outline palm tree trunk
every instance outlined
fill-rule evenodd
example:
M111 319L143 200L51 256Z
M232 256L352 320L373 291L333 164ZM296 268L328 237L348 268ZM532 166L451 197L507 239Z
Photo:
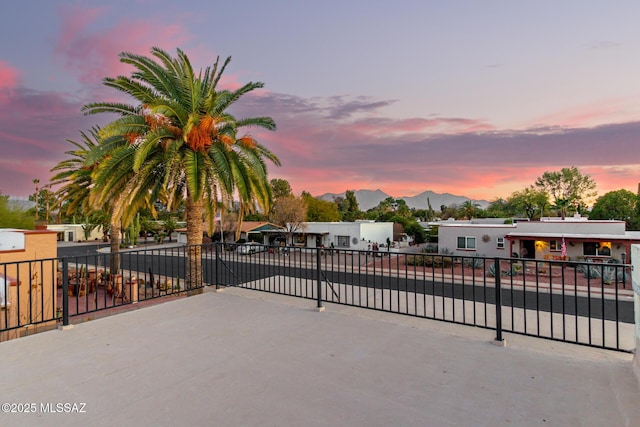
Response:
M240 205L240 207L238 211L236 228L235 237L236 242L240 239L242 231L242 225L244 217L244 205L241 200Z
M119 250L120 248L120 221L112 221L110 228L111 235L110 244L110 273L113 278L115 275L119 274L120 258Z
M194 200L189 196L187 196L186 207L187 242L187 261L186 284L186 290L202 287L202 272L201 255L203 236L203 205L201 200Z

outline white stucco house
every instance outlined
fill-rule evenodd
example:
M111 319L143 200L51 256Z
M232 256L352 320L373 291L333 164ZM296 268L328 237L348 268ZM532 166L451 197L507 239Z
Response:
M380 247L393 240L393 222L378 222L366 221L346 222L312 222L304 223L302 227L294 232L293 240L297 246L309 248L323 247L331 247L331 245L338 249L371 250L373 245L376 244Z
M103 236L102 227L100 226L93 228L90 232L88 239L85 239L85 234L83 224L48 224L46 227L47 230L57 232L57 241L63 241L68 242L90 240L102 240Z
M452 221L438 223L439 250L447 249L457 255L466 256L508 257L513 256L534 259L579 260L588 259L602 262L613 258L625 262L630 262L630 245L640 243L640 231L626 231L625 222L612 220L589 220L583 217L576 216L569 218L543 218L539 221L524 221L511 224L488 224Z

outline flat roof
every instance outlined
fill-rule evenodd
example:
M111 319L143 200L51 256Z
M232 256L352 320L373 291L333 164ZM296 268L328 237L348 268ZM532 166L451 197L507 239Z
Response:
M640 234L635 233L631 234L627 233L623 235L621 234L600 234L568 233L535 233L519 232L512 232L505 235L506 238L543 238L562 239L563 237L566 239L595 240L617 240L640 241Z
M4 425L21 426L207 425L226 426L322 426L397 425L401 426L480 425L624 425L640 418L640 388L632 370L633 355L506 333L508 347L493 345L494 331L328 303L324 312L317 312L314 301L255 291L228 288L221 292L209 292L82 323L68 330L54 330L0 343L4 367L2 377L3 403L36 403L37 413L0 413ZM83 413L46 413L40 408L48 403L78 404Z

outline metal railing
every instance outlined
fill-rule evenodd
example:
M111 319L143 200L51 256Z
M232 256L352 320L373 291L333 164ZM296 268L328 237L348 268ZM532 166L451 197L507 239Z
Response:
M503 258L464 257L451 255L339 249L254 246L259 252L243 254L233 246L214 243L201 246L202 282L191 284L189 289L200 289L203 285L233 286L314 300L319 307L326 303L334 303L485 328L495 330L497 340L502 340L504 332L527 335L622 351L632 351L635 346L633 335L634 323L630 265L620 264ZM3 305L0 315L0 341L62 324L67 326L72 318L121 311L162 298L184 295L187 287L189 246L123 251L117 255L106 254L48 259L0 264L0 299ZM113 265L119 265L117 274L113 273Z
M211 282L224 286L233 286L317 300L318 307L329 302L492 329L496 331L496 339L502 341L504 332L520 334L621 351L632 351L635 347L633 336L633 306L630 265L617 263L576 262L511 258L490 258L416 253L290 248L286 254L276 247L265 247L266 251L245 255L213 244L210 259L215 276Z
M0 264L0 340L5 340L56 327L60 324L69 326L71 318L110 313L130 309L136 304L144 305L160 298L182 296L187 291L202 288L205 283L188 283L187 246L154 249L124 251L114 255L108 253L82 256L55 258Z

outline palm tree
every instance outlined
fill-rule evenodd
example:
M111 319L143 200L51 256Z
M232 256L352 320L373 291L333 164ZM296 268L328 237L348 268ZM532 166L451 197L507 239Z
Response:
M76 142L72 140L67 140L70 144L74 145L77 149L64 152L70 157L56 164L56 166L50 170L57 173L52 179L52 185L57 184L63 185L56 191L62 201L65 202L66 214L71 214L80 213L83 217L89 212L89 194L92 182L91 175L93 167L84 165L88 154L97 144L99 128L93 128L87 133L81 132L82 142Z
M460 207L459 209L463 216L470 220L474 217L480 205L470 200L466 200Z
M556 198L555 202L552 208L557 210L560 211L561 219L564 220L566 216L567 212L567 211L571 206L571 200L568 198Z
M172 240L172 235L174 231L178 228L178 224L176 220L173 218L168 218L162 223L162 227L167 234L170 243Z
M114 170L120 175L132 170L134 176L126 183L126 191L119 191L120 198L115 205L116 212L125 216L133 198L161 197L170 209L182 200L186 201L187 242L188 246L187 287L198 287L201 282L201 247L203 235L203 214L212 231L219 198L226 199L235 195L241 202L241 214L261 208L267 211L271 203L271 191L267 178L266 159L279 166L277 157L248 134L238 135L239 130L244 127L253 126L270 130L275 130L275 122L269 117L237 119L226 110L243 95L264 86L259 82L251 82L234 91L216 89L218 83L231 58L227 58L221 65L218 60L196 76L187 55L178 48L176 59L162 49L152 48L152 58L128 53L120 53L121 62L134 66L135 70L130 77L104 78L104 84L133 97L139 104L133 105L110 102L94 103L83 106L86 115L107 112L119 114L118 118L104 127L100 135L103 140L95 154L97 158L111 156L96 178L96 189L114 181L109 171Z
M58 163L51 171L59 172L52 178L52 184L62 184L57 193L65 203L67 215L77 213L83 216L90 216L101 215L100 224L109 223L111 255L110 264L110 270L113 275L119 274L119 261L120 231L123 223L121 214L114 210L116 196L110 199L106 197L100 198L93 195L96 187L95 175L104 166L101 162L105 163L109 158L105 156L94 161L95 152L99 150L100 144L99 137L100 127L95 127L87 132L81 132L82 142L66 140L75 146L75 150L67 151L68 158ZM114 174L111 178L112 182L118 180L122 184L111 193L118 195L118 190L131 178L132 174L130 170L128 175L120 176ZM131 203L128 210L132 211L143 203ZM130 220L131 216L127 216L124 222L125 227ZM106 193L105 186L100 187Z

